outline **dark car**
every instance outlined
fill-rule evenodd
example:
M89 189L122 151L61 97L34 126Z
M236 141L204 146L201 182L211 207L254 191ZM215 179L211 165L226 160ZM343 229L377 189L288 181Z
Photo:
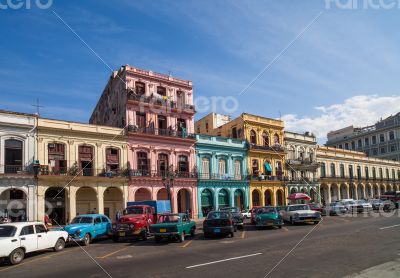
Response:
M227 234L234 238L234 233L236 230L236 225L234 224L234 220L232 214L228 211L210 211L207 216L203 223L204 238L210 238L211 236L220 235L226 236Z
M237 228L242 229L243 229L244 224L243 223L243 217L239 208L235 207L223 207L225 208L221 208L220 211L228 211L232 214L234 222Z

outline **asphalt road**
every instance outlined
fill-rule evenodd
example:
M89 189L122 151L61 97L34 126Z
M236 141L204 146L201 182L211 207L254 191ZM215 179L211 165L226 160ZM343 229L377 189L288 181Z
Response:
M341 277L357 273L374 266L400 259L400 214L398 210L395 215L388 217L374 215L366 217L360 214L355 217L326 217L317 225L287 225L282 229L273 229L257 230L251 226L246 226L244 231L238 231L233 238L204 239L200 229L194 239L186 239L183 243L173 242L157 244L150 238L147 242L137 241L113 243L109 240L96 242L88 247L71 246L59 253L48 251L29 255L22 264L16 266L0 265L0 277L75 277L202 277L253 277L257 278L268 277Z

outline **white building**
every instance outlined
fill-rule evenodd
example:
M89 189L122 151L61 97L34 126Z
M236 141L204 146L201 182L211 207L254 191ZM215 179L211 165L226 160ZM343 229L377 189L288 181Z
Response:
M0 110L0 215L6 215L12 218L14 221L23 219L30 220L34 220L35 211L36 195L35 179L33 173L32 163L35 158L36 127L37 123L36 116L32 114L19 113Z

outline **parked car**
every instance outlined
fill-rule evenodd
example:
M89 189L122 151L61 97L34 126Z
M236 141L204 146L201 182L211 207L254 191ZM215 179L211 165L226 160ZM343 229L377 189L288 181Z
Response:
M70 240L77 242L82 242L86 246L90 244L94 239L98 239L104 237L108 237L110 234L111 226L111 222L109 218L105 215L101 214L86 214L84 215L80 215L74 218L71 222L71 224L64 227L64 230L68 232Z
M358 204L352 199L343 199L345 200L341 200L341 201L347 210L348 213L362 213L364 210L364 206L362 204Z
M234 232L236 232L236 225L234 224L234 220L232 214L228 211L210 211L207 216L203 223L204 238L208 238L215 235L229 235L234 238Z
M315 224L318 224L321 219L321 213L310 209L309 205L303 204L294 204L296 205L291 205L287 206L285 210L282 211L282 214L283 220L290 222L291 224L302 223L309 223L311 222Z
M228 211L232 214L234 222L234 223L238 229L243 229L244 225L243 220L243 218L240 212L239 208L235 207L226 207L219 209L222 211Z
M19 264L24 258L26 253L52 248L55 252L63 250L68 239L68 233L61 230L48 230L42 222L19 222L17 223L0 224L0 258L6 258L11 265Z
M322 204L316 203L310 203L307 205L309 205L311 210L316 211L318 211L322 214L320 215L324 215L326 214L326 210L320 205Z
M325 209L327 215L341 215L346 213L347 211L346 207L344 206L342 202L337 201L329 204Z
M355 201L357 205L362 205L363 207L363 212L371 212L373 210L372 206L373 205L365 200L362 199L360 200Z
M282 216L279 213L276 208L271 206L266 206L268 207L263 207L258 209L257 211L256 218L256 226L257 228L266 227L277 227L280 229L282 228L283 222Z
M177 239L181 242L185 241L185 237L189 235L192 237L195 235L196 223L190 220L189 216L185 213L171 214L161 214L158 219L158 223L150 226L150 230L154 235L155 240L158 244L163 238L173 239Z
M375 199L368 200L372 206L373 211L374 210L381 211L385 211L385 212L394 210L396 207L394 203L393 202L389 200Z
M246 210L242 210L241 214L244 219L250 219L251 217L251 211L247 209Z

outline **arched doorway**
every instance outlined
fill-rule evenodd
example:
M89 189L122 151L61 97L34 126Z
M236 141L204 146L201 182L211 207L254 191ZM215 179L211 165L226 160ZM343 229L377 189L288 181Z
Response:
M354 184L350 184L349 188L349 192L350 196L348 196L352 199L356 199L356 192L357 194L356 190L356 186Z
M14 222L28 221L27 220L28 215L27 210L27 196L24 191L14 188L13 189L9 189L3 192L0 196L0 200L5 201L0 203L0 216L4 216L10 218Z
M321 200L322 204L327 205L329 204L329 195L328 186L326 184L322 184L321 187L320 192L321 196Z
M76 209L77 215L79 214L98 213L97 200L97 193L95 189L88 187L81 187L76 193Z
M331 201L335 201L339 199L339 189L337 184L332 184L330 188L331 194Z
M377 198L379 195L379 189L378 185L374 184L373 187L374 194L374 198Z
M167 189L164 188L160 189L157 193L157 200L168 200L168 193Z
M51 187L46 190L45 195L45 212L49 217L53 225L64 225L68 222L66 210L66 190L60 187Z
M369 199L373 197L372 189L370 184L367 184L366 187L366 198Z
M151 196L151 192L148 190L144 188L139 188L135 193L135 201L145 201L152 200Z
M186 189L182 189L178 191L177 197L178 209L178 213L184 213L189 212L191 215L191 203L190 192Z
M266 190L264 193L265 206L271 206L272 204L272 194L270 190Z
M385 191L386 193L385 185L381 185L380 188L380 195L384 195Z
M341 184L340 187L340 191L341 199L347 199L349 198L347 192L347 188L346 184Z
M104 214L108 216L112 221L116 220L116 215L118 211L122 211L124 208L124 201L123 194L121 190L121 189L114 187L110 187L105 190L104 195Z
M243 210L244 208L244 195L242 190L238 189L236 189L234 193L234 206L240 208L238 209Z
M276 195L276 199L278 207L279 206L283 206L284 202L284 201L283 197L284 198L282 190L278 189L280 190L277 190Z
M208 189L204 189L201 193L201 200L200 206L201 204L201 209L203 216L207 216L208 212L212 210L214 208L213 201L213 193Z
M358 184L357 189L357 193L358 199L365 199L364 192L364 186L362 184Z
M227 190L223 189L221 189L218 194L218 206L219 208L228 207L229 205L229 194Z
M253 190L252 193L252 207L259 206L260 206L260 192L257 190Z

